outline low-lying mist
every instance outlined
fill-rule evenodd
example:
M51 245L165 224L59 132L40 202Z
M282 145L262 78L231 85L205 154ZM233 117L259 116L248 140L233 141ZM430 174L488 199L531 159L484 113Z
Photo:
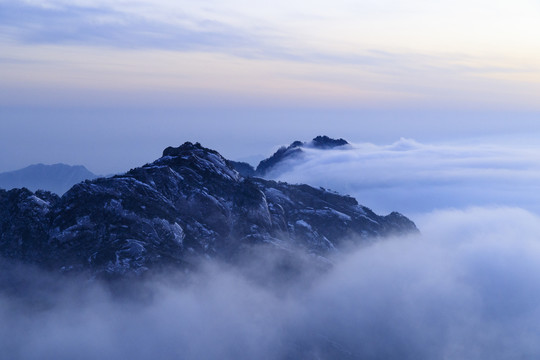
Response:
M285 279L277 278L275 252L264 262L262 254L255 263L247 258L239 267L210 261L198 271L189 273L172 272L155 277L124 291L96 281L59 277L31 268L3 263L0 294L0 359L149 359L468 359L536 359L540 354L540 218L524 210L513 208L472 208L467 210L434 212L416 220L422 233L410 237L387 239L342 251L331 258L333 265L314 269L309 260L297 265L295 276Z
M538 158L539 149L536 143L522 141L515 144L508 144L487 139L449 144L423 144L410 139L402 139L390 145L376 145L368 143L352 144L346 147L333 150L325 150L305 148L301 158L289 159L269 175L275 179L293 183L305 183L315 186L321 186L354 196L362 204L371 208L376 212L388 213L395 210L409 216L448 207L461 208L472 206L500 206L521 207L540 214L540 162Z

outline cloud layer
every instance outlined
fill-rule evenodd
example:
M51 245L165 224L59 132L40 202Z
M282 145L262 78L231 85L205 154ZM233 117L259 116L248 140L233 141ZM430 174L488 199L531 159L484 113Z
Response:
M348 251L333 259L335 266L326 272L312 274L307 267L304 274L279 287L274 283L257 280L241 268L214 264L187 278L180 274L144 284L134 292L117 291L116 297L97 283L70 283L29 271L25 276L21 267L2 272L0 296L0 356L13 359L53 358L57 359L170 358L197 359L205 358L238 359L487 359L533 359L540 355L538 336L540 329L540 286L536 278L540 268L540 218L523 210L508 208L472 208L468 210L435 212L419 219L423 232L419 237L391 239ZM269 269L262 263L257 263L262 273Z
M440 208L461 208L469 206L484 205L519 206L540 213L540 178L540 163L537 145L518 144L505 144L494 142L463 142L459 144L422 144L410 139L402 139L394 144L383 146L366 143L353 145L345 149L329 150L306 149L304 157L284 162L271 176L280 180L295 183L306 183L348 193L356 197L361 203L378 211L388 212L397 209L408 214L424 212Z
M20 2L5 4L7 9L0 14L1 25L14 39L30 45L49 44L104 46L132 49L166 49L184 51L206 50L232 52L238 51L241 47L256 46L256 42L240 29L218 21L199 19L187 14L177 13L173 22L151 16L147 13L139 12L116 6L87 3L78 4L55 2L45 5Z
M83 106L109 106L120 103L153 106L201 106L236 103L243 106L348 107L421 107L475 109L538 109L536 96L539 86L538 54L534 52L539 32L536 22L537 7L528 1L513 2L511 6L482 0L427 4L423 1L362 1L356 4L343 0L332 4L302 0L252 4L237 0L225 3L211 0L195 2L160 0L69 1L63 0L0 0L0 29L3 35L0 40L0 74L2 78L0 106L64 106L68 103Z

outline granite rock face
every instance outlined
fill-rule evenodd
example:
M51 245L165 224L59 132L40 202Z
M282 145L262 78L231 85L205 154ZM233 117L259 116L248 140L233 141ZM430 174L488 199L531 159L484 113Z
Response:
M0 190L0 255L65 271L89 271L93 273L114 275L137 274L162 266L189 266L190 260L201 256L227 258L252 244L263 244L282 249L300 248L310 253L322 256L339 248L343 241L354 238L359 241L390 235L417 231L415 224L401 214L395 213L385 216L377 215L351 197L304 185L294 185L240 175L229 161L215 151L188 142L176 148L170 147L164 150L163 156L152 163L133 169L122 175L85 181L74 186L60 198L53 194L41 191L34 193L26 189Z
M34 193L25 188L7 191L0 189L0 255L10 258L40 263L42 259L47 256L48 248L48 235L50 219L50 210L57 204L60 199L57 195L44 191L37 191Z
M268 158L261 161L255 169L250 164L239 162L232 162L233 167L242 175L245 176L266 177L271 171L275 170L278 166L283 164L287 160L301 158L304 153L304 149L311 148L325 150L343 147L349 144L345 139L333 139L327 136L318 136L308 142L295 141L288 146L283 146L276 151L273 155Z

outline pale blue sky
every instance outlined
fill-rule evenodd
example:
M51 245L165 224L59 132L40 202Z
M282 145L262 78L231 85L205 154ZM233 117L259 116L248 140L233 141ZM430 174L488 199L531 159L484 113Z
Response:
M338 0L332 2L295 0L255 3L242 0L214 1L82 0L0 1L0 145L2 153L0 171L14 170L34 162L84 164L97 173L117 172L155 158L164 147L189 140L201 142L233 158L268 155L278 145L323 134L361 142L391 143L403 136L425 141L540 132L536 119L540 113L540 47L539 4L526 0L508 1Z
M438 1L413 0L355 1L341 0L333 2L294 0L259 4L240 0L191 2L163 0L68 1L64 0L18 1L0 1L0 32L2 105L36 105L61 106L67 104L98 106L109 105L174 106L181 105L278 106L383 107L522 108L539 110L535 94L540 92L540 52L537 42L540 32L537 22L540 8L534 1Z

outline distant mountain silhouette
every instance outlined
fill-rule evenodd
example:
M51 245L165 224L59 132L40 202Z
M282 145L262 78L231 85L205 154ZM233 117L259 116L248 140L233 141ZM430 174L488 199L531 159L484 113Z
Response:
M96 178L97 176L81 165L72 166L59 163L51 165L37 164L29 166L19 170L8 172L0 173L0 188L9 189L24 187L32 191L41 190L46 190L61 195L71 188L74 185L82 181Z

